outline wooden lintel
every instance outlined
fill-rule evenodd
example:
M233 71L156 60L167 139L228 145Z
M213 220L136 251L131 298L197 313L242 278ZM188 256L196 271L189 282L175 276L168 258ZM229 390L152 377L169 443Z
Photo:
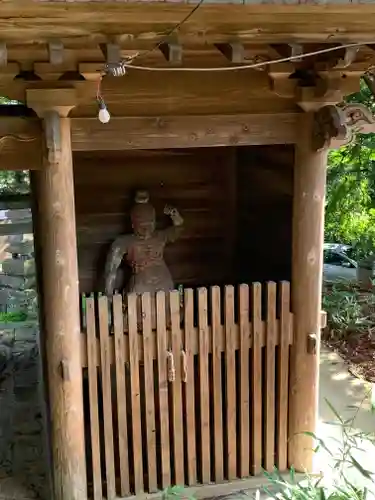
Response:
M232 63L241 63L245 60L244 53L244 48L243 44L236 42L231 43L221 43L215 44L216 48Z
M99 150L103 151L116 150L180 148L249 145L274 144L291 144L295 142L298 131L297 124L299 113L283 113L275 114L269 114L178 116L150 117L113 117L108 124L103 125L95 118L71 118L72 136L72 151L88 151Z
M48 46L49 56L49 60L50 64L55 66L58 65L62 65L64 61L64 47L63 43L59 40L53 40L49 42Z
M159 47L160 50L163 55L168 62L172 64L181 64L182 62L182 46L179 44L174 42L174 43L170 42L172 43L162 43Z
M27 118L1 117L0 120L0 170L40 170L42 167L42 135L41 124L39 120L34 118Z

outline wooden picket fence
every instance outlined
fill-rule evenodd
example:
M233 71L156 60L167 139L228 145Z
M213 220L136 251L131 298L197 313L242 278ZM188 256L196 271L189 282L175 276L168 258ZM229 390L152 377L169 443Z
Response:
M86 298L85 329L82 333L82 362L84 373L88 481L93 499L124 497L142 492L153 492L171 485L194 485L243 478L261 473L262 467L271 471L275 464L281 471L287 469L287 446L289 349L292 341L292 316L290 312L290 286L286 281L277 285L272 282L263 286L257 283L237 287L186 289L182 301L178 290L167 294L159 292L155 298L146 293L142 297L114 295L112 302L112 314L108 315L108 301L107 297ZM152 328L151 300L156 310L156 332ZM166 319L166 305L170 314L170 321ZM128 314L123 313L124 301ZM141 311L141 326L137 320Z

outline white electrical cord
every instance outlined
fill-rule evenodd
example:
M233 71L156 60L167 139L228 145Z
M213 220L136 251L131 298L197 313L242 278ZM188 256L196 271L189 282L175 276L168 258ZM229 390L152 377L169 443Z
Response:
M365 42L344 44L303 54L267 61L263 61L256 63L233 66L223 67L200 68L182 67L155 67L141 66L133 65L130 61L129 63L123 62L124 67L140 71L152 71L160 72L164 71L191 72L207 72L230 71L234 71L250 69L254 69L274 64L282 63L309 57L343 49L359 47L367 45L375 44L375 41L372 42L364 43Z

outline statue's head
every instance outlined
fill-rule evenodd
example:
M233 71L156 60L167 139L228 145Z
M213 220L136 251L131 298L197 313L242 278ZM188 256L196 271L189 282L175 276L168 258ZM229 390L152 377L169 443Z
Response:
M153 206L149 203L149 195L147 191L137 191L135 198L135 204L131 211L131 217L132 227L135 234L140 237L146 238L152 235L155 229L156 217L155 210Z

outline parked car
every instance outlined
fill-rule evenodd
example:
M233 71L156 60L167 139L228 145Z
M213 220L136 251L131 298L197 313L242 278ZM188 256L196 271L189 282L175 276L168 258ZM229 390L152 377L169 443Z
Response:
M323 253L323 280L327 282L344 281L354 282L357 281L357 269L358 265L356 261L349 257L351 248L349 245L333 243L325 243Z

